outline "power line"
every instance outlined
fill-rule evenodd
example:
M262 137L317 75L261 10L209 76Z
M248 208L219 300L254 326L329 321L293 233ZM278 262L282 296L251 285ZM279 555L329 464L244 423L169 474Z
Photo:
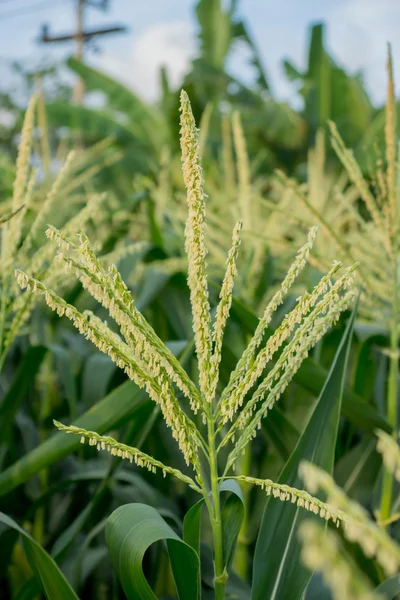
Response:
M33 14L40 11L45 8L49 9L50 8L60 8L60 4L55 4L55 0L46 0L36 4L13 11L9 11L4 13L0 13L0 22L8 19L26 15Z
M8 3L12 3L11 2L15 4L17 1L20 5L21 1L27 1L25 0L0 0L0 6L10 4Z

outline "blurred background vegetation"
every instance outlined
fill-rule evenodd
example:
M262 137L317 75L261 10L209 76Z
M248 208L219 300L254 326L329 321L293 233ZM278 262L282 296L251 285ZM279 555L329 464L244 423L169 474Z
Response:
M85 62L86 42L102 45L102 36L84 21L76 39L74 56L52 62L51 36L44 29L40 37L48 43L46 65L13 63L13 86L3 80L0 99L0 218L10 213L17 151L26 103L33 92L38 96L31 164L38 169L37 183L23 224L27 236L69 150L76 149L77 158L47 216L52 225L63 225L87 205L88 199L104 195L85 228L105 261L116 262L135 295L136 304L189 372L196 378L183 240L186 209L179 150L179 94L182 87L188 92L199 128L208 200L209 264L212 302L217 298L233 224L240 217L244 219L244 242L231 319L224 344L221 378L225 381L256 325L259 314L304 239L306 229L325 215L329 223L338 219L341 198L349 199L363 215L358 191L344 173L329 141L328 121L334 121L346 145L351 148L373 190L377 164L384 164L385 108L370 96L360 74L354 74L338 63L328 50L325 24L313 22L308 29L307 61L304 67L286 59L281 66L294 100L286 102L274 94L268 73L239 1L199 0L192 4L197 49L178 82L170 80L167 67L159 69L160 93L155 101ZM66 323L40 304L32 308L12 342L5 348L0 383L0 509L26 528L54 558L82 599L123 598L109 561L104 540L104 522L115 506L135 500L153 505L178 528L195 498L173 481L141 472L80 447L70 436L54 435L52 418L77 423L141 448L186 470L155 407L131 382ZM386 376L388 368L389 323L365 309L356 324L336 449L335 480L373 513L380 503L381 460L375 450L374 429L392 430L385 416ZM303 365L279 406L274 408L240 467L242 471L258 477L277 478L296 444L321 389L346 323L346 317L329 333ZM0 528L0 598L34 598L38 591L15 531ZM239 539L236 588L237 597L247 598L255 543L265 500L263 493L255 490L248 494L250 510ZM146 558L146 571L157 595L167 598L173 589L165 554L158 546ZM54 277L54 285L81 308L101 311L73 280ZM231 68L230 57L237 46L244 48L254 76L251 83ZM275 173L278 168L297 181L300 191L308 194L310 207L296 204L293 193ZM314 285L321 265L315 262L282 309L281 316L305 286ZM375 563L350 548L355 560L377 585L381 575ZM36 7L16 2L0 3L0 27L7 27L1 16ZM92 1L69 6L72 13L97 8L106 12L113 2ZM315 575L306 599L331 597ZM335 255L335 246L322 227L319 256ZM27 259L32 261L43 240L39 234ZM340 234L347 240L348 220L340 220Z

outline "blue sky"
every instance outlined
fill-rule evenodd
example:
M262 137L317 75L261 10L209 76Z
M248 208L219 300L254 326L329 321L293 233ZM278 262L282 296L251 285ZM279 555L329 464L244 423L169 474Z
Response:
M294 101L293 86L288 85L282 72L281 61L287 56L301 68L306 64L308 25L312 22L323 20L327 23L327 35L328 47L338 61L352 71L363 70L365 81L373 99L382 103L385 93L385 63L386 41L392 41L395 60L395 77L400 83L400 1L394 0L239 0L239 12L246 20L259 48L274 91L279 98ZM166 65L173 82L178 82L196 48L194 12L195 0L111 0L111 9L107 14L90 8L86 11L86 22L89 27L121 22L129 27L129 34L99 39L96 43L98 50L88 48L87 61L123 80L145 98L157 98L158 86L157 72L162 64ZM72 44L54 45L40 45L36 42L42 23L48 23L52 34L68 32L74 28L74 8L76 0L0 0L0 79L5 87L10 79L7 63L13 59L23 59L33 66L45 58L62 58L73 51ZM232 70L246 80L250 77L244 54L239 49L231 58Z

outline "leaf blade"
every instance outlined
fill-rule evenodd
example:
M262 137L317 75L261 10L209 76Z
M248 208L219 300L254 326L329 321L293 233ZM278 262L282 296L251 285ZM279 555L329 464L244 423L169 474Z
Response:
M253 577L252 600L263 600L267 597L272 600L279 598L290 598L296 600L301 598L311 575L299 561L300 545L296 538L297 529L302 519L309 516L296 505L276 501L270 498L266 504L257 541L254 562ZM329 374L314 410L305 429L281 474L279 482L298 488L302 485L298 475L298 466L302 460L308 459L331 473L333 469L334 454L344 386L344 381L356 310L356 306L348 323L332 364Z
M145 392L140 390L133 382L127 381L114 390L95 406L87 411L75 421L76 425L102 433L133 417L143 404L151 402L147 397ZM48 467L76 450L80 444L80 440L74 436L68 436L63 433L57 433L25 456L20 459L0 474L0 496L4 495L23 483L43 468Z
M48 600L57 600L61 598L64 600L78 600L77 596L54 561L48 553L25 531L14 521L4 513L0 512L0 522L9 527L17 531L21 535L24 548L28 561L43 592Z
M244 498L239 484L233 480L224 480L220 487L220 492L231 492L223 506L221 515L222 525L222 540L223 546L224 566L228 573L229 573L233 559L239 533L244 520L245 512L245 507Z
M145 552L153 543L166 539L173 574L179 599L184 600L197 599L199 595L199 558L194 549L179 538L178 536L155 509L149 506L137 503L124 505L115 510L109 518L106 527L106 541L112 561L128 600L154 600L156 597L151 589L143 572L142 563Z

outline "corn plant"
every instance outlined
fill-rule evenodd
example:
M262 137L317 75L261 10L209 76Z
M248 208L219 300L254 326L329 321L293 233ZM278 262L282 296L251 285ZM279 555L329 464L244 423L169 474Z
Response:
M53 377L54 365L48 349L49 345L32 345L23 356L15 375L11 359L18 336L29 332L28 323L35 304L35 296L22 295L14 276L15 266L25 268L59 290L69 291L75 280L60 273L58 264L54 260L54 248L44 235L43 226L51 215L67 231L74 232L79 225L91 228L95 224L98 250L102 250L109 233L104 226L104 220L110 222L110 209L103 194L93 192L93 179L109 160L107 140L85 151L68 152L64 165L59 166L65 150L61 146L54 160L43 149L43 138L47 137L40 119L41 97L35 94L28 105L21 134L16 164L11 171L14 181L11 191L1 202L0 233L0 369L1 380L0 427L1 432L0 469L2 475L7 472L14 434L15 415L21 410L22 394L15 394L23 380L24 390L35 389L34 378L40 369L44 393L40 396L40 405L32 408L32 422L36 424L38 439L46 438L44 423L53 407L47 391L52 388L48 383L49 376ZM1 529L10 528L19 536L27 557L7 557L15 569L15 587L27 588L28 597L36 597L40 586L48 598L78 599L53 558L43 548L43 513L39 509L34 516L30 533L23 529L5 513L0 512ZM143 244L127 245L123 243L114 247L110 252L102 254L101 261L105 264L144 249ZM48 471L41 466L37 489L47 489L49 482ZM25 563L23 578L18 568ZM29 578L36 574L39 585ZM22 549L16 543L15 554ZM11 582L10 593L14 590Z
M57 214L57 222L63 226L66 233L73 233L78 226L89 227L90 222L96 223L97 247L101 248L108 235L103 225L104 215L108 209L105 205L105 198L103 194L89 193L82 202L81 186L90 187L90 180L103 164L104 159L101 155L105 145L79 153L70 151L56 178L49 174L43 158L40 162L41 170L32 167L33 158L38 162L38 156L34 154L35 136L35 117L38 107L39 96L33 96L27 109L22 130L16 166L12 198L2 203L4 212L0 248L0 370L13 343L27 322L35 304L34 297L21 296L14 274L16 266L30 270L31 274L40 278L48 284L65 290L71 282L64 274L60 276L58 265L54 262L54 252L52 246L43 234L44 226L51 215ZM129 253L143 250L143 245L124 245L101 258L105 262L115 260ZM98 162L91 166L93 160Z
M181 143L183 176L187 192L188 213L185 230L185 246L188 263L188 281L193 319L194 340L198 364L198 385L190 379L183 368L136 307L131 293L114 265L107 269L98 258L87 236L81 231L76 241L66 232L49 225L46 236L59 247L59 258L69 273L73 272L88 292L106 309L119 329L118 333L91 312L82 313L58 295L44 281L21 270L16 271L19 287L43 296L48 306L62 316L66 316L82 334L107 355L160 407L163 417L179 447L187 466L186 473L139 450L93 431L54 421L59 430L80 436L81 441L151 471L174 476L197 493L207 508L213 536L215 598L224 599L238 529L227 534L220 495L224 490L240 496L239 481L262 487L268 496L293 503L338 524L343 514L302 490L269 480L258 479L234 473L237 461L257 432L262 420L278 401L309 352L355 298L354 280L355 264L338 274L343 265L336 261L311 292L305 292L298 298L295 308L285 316L277 330L266 339L266 333L272 317L306 263L317 234L316 227L311 229L280 287L266 307L254 334L232 373L225 390L218 386L224 331L230 312L240 244L241 221L235 225L217 307L211 312L207 281L206 208L198 135L187 94L181 91ZM133 523L145 528L155 520L160 530L152 540L167 539L177 589L191 590L191 598L197 597L199 589L198 571L199 567L198 544L186 544L184 550L177 551L179 538L154 510L142 505L126 505L135 509L124 514L125 507L116 510L118 523L121 517L124 528ZM126 595L133 598L153 598L141 569L141 560L146 548L140 535L136 549L138 560L131 580L119 572ZM114 548L117 539L110 528L108 535L109 548ZM196 510L193 506L189 521L192 527ZM180 562L184 561L189 573L182 573Z
M334 506L337 511L342 511L343 516L342 539L330 529L326 533L317 522L306 520L302 523L299 533L302 543L302 559L309 569L319 571L331 590L334 600L382 600L386 598L395 598L400 591L400 545L394 540L380 523L373 521L364 507L347 497L343 490L336 485L331 476L314 465L304 462L300 468L301 475L308 490L315 494L319 489L324 493L330 505ZM396 440L387 433L377 430L377 449L381 454L387 470L396 480L400 482L400 449ZM365 574L346 548L344 540L359 546L369 561L375 562L379 566L383 581L376 587L366 573ZM400 516L396 512L391 519L391 523L395 523Z
M300 185L279 172L279 178L286 191L284 204L277 206L277 211L290 215L305 228L310 220L317 220L324 233L313 262L320 268L324 268L334 255L349 261L360 261L359 273L363 283L364 292L361 297L360 316L364 322L383 327L390 337L388 350L389 364L386 409L387 419L396 435L398 424L398 411L397 407L399 362L399 263L400 259L399 238L399 188L398 184L399 154L397 142L397 118L391 55L389 47L388 60L388 89L386 107L386 122L384 134L384 153L380 148L378 139L376 145L377 162L368 173L364 174L352 151L346 147L334 123L330 123L331 143L344 168L344 172L336 182L332 175L327 175L324 165L323 153L318 149L312 154L310 164L311 170L308 186ZM393 492L393 478L386 472L383 483L381 501L381 520L385 523L391 516Z
M202 115L200 123L199 148L205 175L205 192L207 196L207 240L208 274L214 278L223 278L226 247L230 244L232 229L237 221L243 221L241 236L242 240L241 261L243 266L235 284L235 296L256 310L262 310L279 284L293 255L293 246L289 247L281 238L287 231L287 220L282 218L263 196L263 189L269 185L270 179L268 175L254 175L259 165L259 160L250 158L240 113L236 111L219 119L208 107ZM131 225L131 235L133 239L141 239L148 228L156 230L155 243L161 246L168 256L162 260L155 261L152 266L161 272L172 274L187 269L187 260L182 248L186 218L186 193L182 181L178 156L166 149L158 174L152 177L135 178L136 185L149 202L141 204ZM221 142L217 157L213 143L214 130L220 124ZM299 248L302 237L302 233L295 238ZM270 274L272 260L274 277ZM274 232L273 238L269 234L270 230ZM302 287L296 282L296 288Z

